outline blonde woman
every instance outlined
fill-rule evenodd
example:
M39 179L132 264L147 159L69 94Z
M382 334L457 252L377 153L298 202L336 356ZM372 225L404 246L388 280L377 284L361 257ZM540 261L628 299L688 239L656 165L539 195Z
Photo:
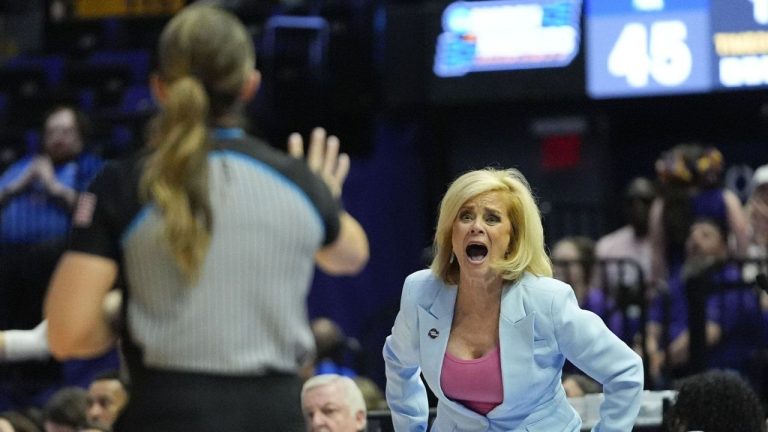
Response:
M485 169L464 174L452 183L441 203L434 242L435 256L430 269L411 274L405 281L399 314L384 347L387 380L386 395L397 431L423 431L427 429L428 407L426 392L420 377L421 373L438 400L437 413L431 431L580 431L581 420L568 403L561 382L561 370L566 358L603 385L605 397L595 431L630 431L639 410L643 378L642 360L608 329L599 317L579 308L572 287L551 278L552 268L546 253L539 211L525 178L516 170Z
M311 139L308 163L282 153L247 135L238 125L240 107L254 95L259 83L251 37L234 15L212 7L193 5L183 10L166 25L158 46L159 69L152 80L153 92L161 107L146 153L107 166L81 198L75 213L71 247L62 259L52 279L46 304L50 349L57 358L86 357L106 350L115 341L102 309L102 301L120 272L125 278L121 340L132 384L130 401L115 425L115 431L303 431L298 371L314 344L306 315L306 298L315 264L330 274L355 274L368 259L368 240L358 222L339 207L340 192L350 163L346 156L338 156L338 140L317 129ZM296 134L289 139L294 157L302 154L302 140Z

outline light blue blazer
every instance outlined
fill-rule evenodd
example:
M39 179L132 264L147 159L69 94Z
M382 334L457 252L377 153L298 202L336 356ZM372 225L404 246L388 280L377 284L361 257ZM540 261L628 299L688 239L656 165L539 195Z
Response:
M592 431L599 432L630 432L639 411L643 386L643 371L641 358L609 330L597 315L579 308L572 287L553 279L526 274L514 283L505 285L502 294L499 333L504 396L502 404L483 416L446 397L440 386L440 374L450 332L458 286L444 284L427 269L410 275L405 282L402 294L401 307L390 336L386 340L383 351L387 377L386 394L396 431L427 431L428 405L425 387L420 379L420 372L438 399L437 414L431 431L440 432L463 431L578 432L582 421L567 401L561 382L561 370L566 359L604 385L605 400L600 409L600 420Z

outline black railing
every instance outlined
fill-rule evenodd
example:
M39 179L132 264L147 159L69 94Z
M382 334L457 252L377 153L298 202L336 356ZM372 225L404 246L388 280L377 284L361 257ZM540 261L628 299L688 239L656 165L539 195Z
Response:
M750 342L753 349L748 358L747 370L742 370L758 389L764 385L765 359L766 351L764 329L765 325L761 305L761 292L766 291L766 276L768 272L768 259L730 259L726 261L713 263L685 280L685 293L688 306L689 352L689 373L700 373L713 365L713 349L718 348L707 341L707 321L720 321L720 343Z

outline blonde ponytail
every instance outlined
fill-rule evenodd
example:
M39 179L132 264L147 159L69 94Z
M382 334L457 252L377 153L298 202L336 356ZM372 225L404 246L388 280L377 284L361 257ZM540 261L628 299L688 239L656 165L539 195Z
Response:
M141 183L141 190L144 198L152 201L162 213L165 224L164 234L177 265L191 283L196 280L210 244L212 225L212 215L207 184L208 171L207 166L208 138L207 122L209 107L209 100L202 83L194 77L188 76L177 79L168 85L168 98L158 119L157 129L149 144L155 150L146 163Z
M163 108L156 118L149 143L153 151L146 163L140 185L143 198L154 203L161 213L165 222L164 235L179 268L190 283L197 281L211 241L213 218L208 188L208 178L209 124L213 124L238 109L240 92L255 67L255 53L252 39L240 21L230 13L214 7L202 5L188 6L170 21L161 34L158 50L158 77L168 91L163 100Z

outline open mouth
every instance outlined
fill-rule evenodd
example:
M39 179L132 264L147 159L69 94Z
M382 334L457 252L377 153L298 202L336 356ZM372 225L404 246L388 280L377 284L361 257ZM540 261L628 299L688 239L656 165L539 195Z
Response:
M482 262L488 254L488 249L486 246L479 244L471 244L467 246L466 251L467 256L470 262Z

